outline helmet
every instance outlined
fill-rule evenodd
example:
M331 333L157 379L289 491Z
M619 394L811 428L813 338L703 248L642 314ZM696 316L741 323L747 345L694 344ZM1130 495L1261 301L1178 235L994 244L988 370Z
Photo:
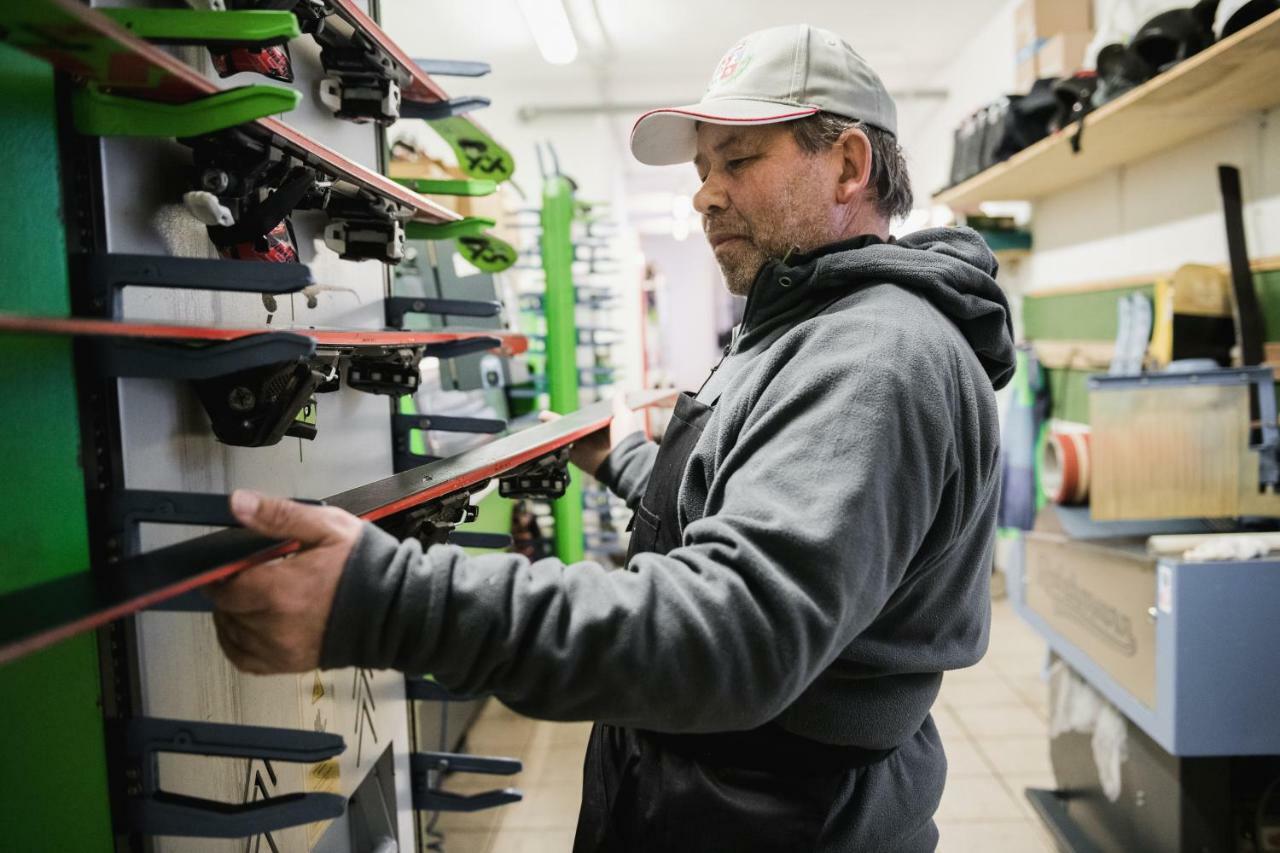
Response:
M1057 101L1057 110L1050 124L1051 130L1059 130L1081 118L1093 108L1092 99L1098 84L1098 75L1094 70L1078 71L1070 77L1058 81L1053 88L1053 93Z
M1213 32L1218 40L1228 37L1280 8L1280 0L1220 0L1213 23Z
M1092 97L1094 106L1099 107L1108 102L1115 99L1149 79L1153 76L1153 69L1134 51L1124 44L1114 43L1104 47L1099 51L1097 59L1097 85Z
M1008 110L999 123L994 138L988 141L992 143L988 158L992 164L1006 159L1048 135L1051 122L1057 109L1057 102L1053 89L1059 78L1041 78L1036 80L1027 95L1010 96Z
M1219 0L1202 0L1194 6L1174 9L1160 13L1143 24L1134 36L1130 45L1133 51L1157 73L1161 72L1194 55L1213 43L1213 15Z

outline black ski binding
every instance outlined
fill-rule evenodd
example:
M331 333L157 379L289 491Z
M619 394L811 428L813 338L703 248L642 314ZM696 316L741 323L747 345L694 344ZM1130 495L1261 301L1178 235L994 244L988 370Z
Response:
M570 475L567 467L569 456L569 447L564 447L548 455L518 468L499 479L499 493L503 498L548 500L555 499L563 496L570 482Z

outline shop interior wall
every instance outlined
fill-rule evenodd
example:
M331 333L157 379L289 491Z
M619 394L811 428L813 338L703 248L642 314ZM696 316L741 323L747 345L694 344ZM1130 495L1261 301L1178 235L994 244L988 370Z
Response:
M1280 132L1275 109L1254 115L1142 161L1110 171L1070 189L1036 201L1029 211L1034 250L1011 277L1001 278L1015 299L1025 298L1025 318L1018 323L1018 337L1071 340L1113 340L1116 327L1116 300L1136 289L1150 292L1153 280L1188 262L1226 264L1227 252L1216 169L1219 163L1232 163L1242 170L1246 236L1253 259L1280 256ZM1003 8L937 79L951 91L915 150L913 169L931 190L944 186L951 155L951 129L972 110L1013 90L1013 1ZM1087 421L1086 371L1050 370L1056 416ZM1094 21L1128 31L1150 15L1145 0L1095 0ZM1263 273L1256 276L1268 339L1280 341L1280 274ZM988 212L1021 211L1015 206L990 204ZM1081 284L1093 287L1080 293Z

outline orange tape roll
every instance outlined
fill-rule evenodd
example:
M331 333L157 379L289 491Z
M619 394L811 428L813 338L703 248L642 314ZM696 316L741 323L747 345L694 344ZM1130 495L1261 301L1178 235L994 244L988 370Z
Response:
M1056 504L1073 505L1086 503L1088 499L1090 479L1090 437L1087 431L1053 430L1045 443L1041 467L1041 482L1043 491L1047 499Z

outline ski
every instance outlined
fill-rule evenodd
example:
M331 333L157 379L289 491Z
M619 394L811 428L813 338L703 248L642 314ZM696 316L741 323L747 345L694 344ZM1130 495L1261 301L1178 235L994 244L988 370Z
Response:
M126 559L100 568L30 587L0 596L0 665L43 648L297 550L297 543L270 540L240 528L232 528ZM469 496L496 477L506 495L549 495L564 487L566 449L580 438L609 425L613 403L605 401L505 437L450 458L424 465L330 497L325 501L402 536L417 536L440 542L455 523L472 516ZM645 391L627 399L633 410L670 403L675 391Z
M328 75L321 87L320 99L339 119L385 123L411 118L424 119L453 150L463 172L472 178L505 182L514 174L514 158L478 122L463 114L489 105L488 99L476 97L451 98L430 74L475 77L489 72L485 63L416 60L408 56L354 0L284 0L227 0L225 7L231 10L290 9L296 16L302 31L311 35L321 48L321 60ZM259 58L235 68L269 75L287 61L282 48L272 48L272 62ZM186 0L195 9L208 9L208 0ZM222 55L211 47L214 57Z
M405 222L447 222L459 215L309 139L271 116L297 105L297 91L262 85L223 90L169 54L139 38L109 16L72 0L34 0L0 6L0 39L41 58L78 81L71 111L78 131L92 135L175 137L192 149L199 184L183 197L190 211L207 225L209 236L225 257L285 261L296 260L288 217L295 209L320 209L329 216L324 242L346 259L373 258L394 264L402 259Z
M0 314L0 334L31 334L75 337L93 347L92 362L104 376L189 380L210 419L212 432L225 444L252 447L269 446L288 436L311 440L317 436L316 395L338 390L344 378L347 386L357 391L398 397L419 390L419 364L424 357L452 358L493 349L510 356L526 350L528 341L522 335L502 330L343 330L296 327L233 328L188 326L147 322Z

